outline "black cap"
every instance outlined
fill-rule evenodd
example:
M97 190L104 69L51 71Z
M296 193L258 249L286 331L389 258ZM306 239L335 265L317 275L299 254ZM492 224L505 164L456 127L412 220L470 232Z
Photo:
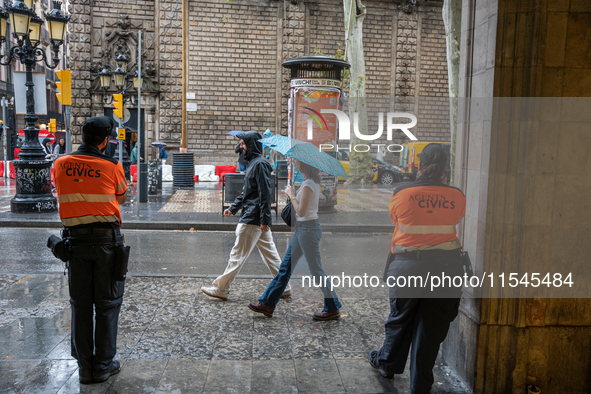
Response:
M105 116L99 116L97 117L93 117L86 119L82 127L83 134L88 134L104 138L112 135L112 131L115 126L115 122L112 118Z
M432 164L438 164L445 169L448 159L447 155L445 151L441 145L436 143L430 143L423 149L421 153L417 155L421 162L424 168L425 167Z

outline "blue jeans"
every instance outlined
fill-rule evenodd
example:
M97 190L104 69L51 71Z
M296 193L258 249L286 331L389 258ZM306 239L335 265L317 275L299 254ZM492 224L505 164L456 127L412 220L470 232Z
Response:
M322 231L320 225L315 221L310 221L303 224L297 223L295 232L282 262L278 273L269 285L263 294L259 299L260 303L274 310L290 279L293 270L302 256L304 255L309 266L313 279L313 283L324 283L324 278L326 275L322 267L319 249L319 242L322 235ZM338 309L342 306L333 290L331 292L327 287L321 287L324 297L324 311L331 312Z

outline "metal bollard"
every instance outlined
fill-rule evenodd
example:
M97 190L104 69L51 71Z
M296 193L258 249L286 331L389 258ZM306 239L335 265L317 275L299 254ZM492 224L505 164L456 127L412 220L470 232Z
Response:
M157 177L158 165L157 160L152 160L149 162L148 181L148 194L150 195L154 195L158 194L158 182Z

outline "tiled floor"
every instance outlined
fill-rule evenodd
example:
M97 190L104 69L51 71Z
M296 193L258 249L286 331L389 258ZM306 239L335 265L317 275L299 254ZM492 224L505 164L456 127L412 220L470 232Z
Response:
M70 316L66 278L62 275L0 275L0 392L47 393L199 393L203 392L266 393L275 392L298 393L408 393L408 371L392 380L383 379L366 361L367 351L380 346L383 339L383 324L388 312L387 294L380 289L372 293L361 293L344 289L338 294L343 304L341 319L337 321L317 322L311 319L312 312L323 307L318 289L303 288L294 282L294 297L280 301L272 319L253 313L245 305L261 294L269 280L260 279L236 279L228 301L213 300L205 297L198 288L210 280L195 278L130 278L126 284L126 293L119 322L118 357L122 364L122 372L103 384L83 385L78 384L77 363L69 355ZM439 359L435 371L434 393L463 393L470 392Z

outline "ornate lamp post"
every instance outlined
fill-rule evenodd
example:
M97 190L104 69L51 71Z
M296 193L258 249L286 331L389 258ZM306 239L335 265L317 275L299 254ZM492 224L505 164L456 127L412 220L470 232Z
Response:
M63 42L66 25L70 18L63 14L61 7L62 3L58 1L53 1L53 9L48 13L44 15L48 25L51 44L54 54L53 58L49 60L44 50L38 47L43 20L35 15L33 8L33 0L16 0L0 13L0 46L6 39L6 19L10 19L14 37L17 41L17 45L11 47L7 53L0 56L0 60L6 56L6 62L0 61L0 65L7 65L16 59L26 66L26 91L25 140L19 154L19 160L14 161L16 177L16 195L11 201L11 212L16 213L43 212L51 212L57 210L57 202L51 191L51 162L45 160L45 155L38 139L39 130L35 126L37 119L35 112L34 95L33 68L38 61L43 61L48 68L55 69L59 64L59 49Z
M109 105L113 103L114 99L113 95L108 93L111 86L111 77L116 88L116 92L121 95L122 102L114 104L120 106L129 101L133 105L137 105L137 99L135 95L128 92L133 86L128 80L132 79L134 89L137 89L137 71L128 74L127 70L129 61L122 48L120 48L119 53L115 60L118 67L114 71L110 71L111 66L104 64L102 70L95 75L99 77L100 85L103 90L103 100L104 104ZM124 148L122 141L119 141L117 150L114 156L122 162L127 179L130 179L130 167L131 163L127 152ZM122 128L123 126L121 117L119 120L119 127Z
M112 95L108 94L111 84L111 79L112 77L117 92L122 94L123 102L129 102L133 105L137 104L137 96L129 93L128 90L132 88L137 90L138 84L138 71L136 71L129 73L127 71L129 60L124 54L122 48L119 53L115 60L118 67L114 71L110 71L111 66L104 64L102 70L98 73L93 75L99 76L100 81L100 85L103 90L103 102L108 105L113 103L113 99ZM142 88L143 86L143 78L141 78ZM128 83L131 78L132 83Z

